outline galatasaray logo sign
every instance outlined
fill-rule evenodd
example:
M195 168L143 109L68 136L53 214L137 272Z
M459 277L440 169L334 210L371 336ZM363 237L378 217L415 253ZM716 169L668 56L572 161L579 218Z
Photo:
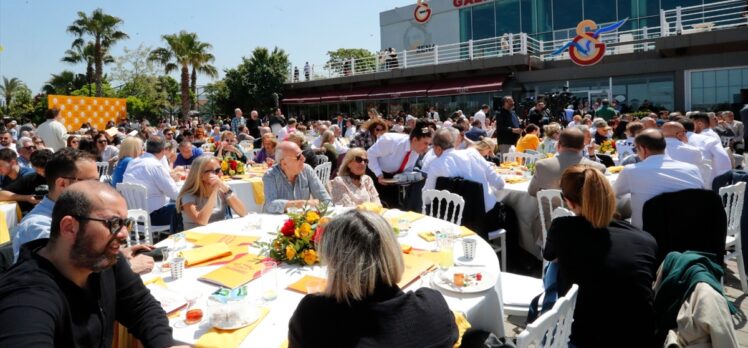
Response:
M588 66L596 64L604 57L606 49L606 44L599 40L601 34L615 30L622 26L627 20L627 18L605 27L599 27L593 20L583 20L577 26L576 30L577 36L560 48L550 54L551 56L560 54L568 48L570 59L579 66Z
M417 23L426 23L430 19L432 12L428 4L425 0L418 0L414 12L414 17Z

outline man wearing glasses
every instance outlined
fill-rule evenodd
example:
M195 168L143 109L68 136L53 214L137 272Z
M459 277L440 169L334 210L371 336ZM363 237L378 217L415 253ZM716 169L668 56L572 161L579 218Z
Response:
M36 146L34 144L32 139L28 137L21 137L18 141L16 145L18 156L17 163L18 161L19 166L24 167L31 168L32 166L30 160L31 154L37 150Z
M125 244L134 221L128 218L126 201L109 185L95 181L84 181L72 185L60 197L53 211L49 238L39 239L24 245L18 262L0 280L0 347L20 347L30 345L66 347L86 346L107 347L112 345L115 321L121 323L146 346L167 347L174 344L166 313L120 254L120 247Z
M305 158L302 151L297 144L289 141L284 141L276 147L275 159L276 163L263 177L265 202L264 212L272 214L282 214L288 208L300 208L306 205L315 205L319 203L330 204L331 199L324 185L316 175L312 167L305 163Z

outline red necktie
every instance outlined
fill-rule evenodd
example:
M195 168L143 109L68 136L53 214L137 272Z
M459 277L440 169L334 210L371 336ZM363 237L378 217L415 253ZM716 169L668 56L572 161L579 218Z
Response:
M408 151L405 156L399 168L397 173L402 173L404 170L409 160L409 157L411 153L411 151Z

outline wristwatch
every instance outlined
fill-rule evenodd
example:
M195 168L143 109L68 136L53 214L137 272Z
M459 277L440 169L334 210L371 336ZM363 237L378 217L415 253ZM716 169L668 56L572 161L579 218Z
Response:
M234 192L232 188L229 187L227 191L224 193L224 197L226 198L230 197L233 193Z

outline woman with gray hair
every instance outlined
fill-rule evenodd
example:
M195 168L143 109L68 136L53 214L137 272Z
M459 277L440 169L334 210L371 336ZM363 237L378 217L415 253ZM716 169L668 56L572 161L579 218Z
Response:
M423 288L405 293L398 286L404 270L402 252L390 225L380 216L367 212L351 211L332 220L326 227L318 247L321 260L327 267L327 285L322 294L309 294L302 299L290 320L288 339L290 348L299 347L452 347L458 337L454 316L441 294L435 290Z

